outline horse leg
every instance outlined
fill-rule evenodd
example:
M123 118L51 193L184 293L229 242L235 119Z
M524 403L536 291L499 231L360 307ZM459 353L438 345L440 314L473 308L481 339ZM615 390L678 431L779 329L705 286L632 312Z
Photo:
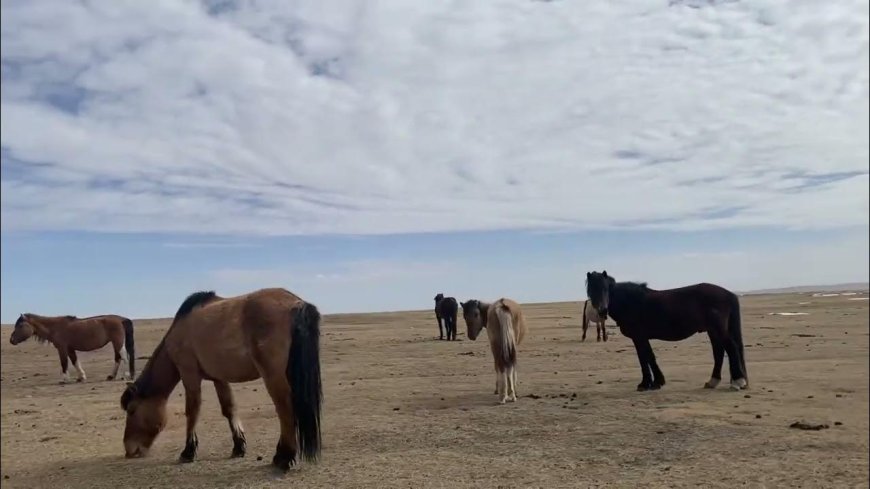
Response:
M650 369L653 375L652 389L658 389L666 383L664 376L657 364L654 353L648 340L646 340L645 345L647 352L647 358Z
M510 382L510 377L509 368L505 367L504 369L498 372L498 378L500 382L499 396L499 400L500 404L504 404L508 400L509 396Z
M439 329L439 339L442 340L444 339L444 335L442 323L442 318L439 316L437 316L437 320Z
M62 371L62 377L60 383L63 384L68 383L70 379L68 371L68 350L64 347L57 347L61 367Z
M194 379L182 379L185 390L185 412L187 423L186 443L184 449L180 455L179 461L183 463L192 462L195 458L198 445L198 440L195 429L197 423L201 405L201 379L197 377Z
M643 340L632 339L635 347L642 373L642 381L638 384L637 389L639 391L645 391L651 389L653 384L647 358L647 351L643 344Z
M605 343L608 339L608 337L604 320L600 323L600 327L602 335L603 340Z
M724 343L724 347L728 356L730 373L731 375L731 389L737 391L738 391L746 387L747 383L742 368L742 364L738 347L736 343L733 339L726 337L723 341Z
M297 445L296 432L296 423L291 400L291 388L284 372L282 371L276 374L263 375L263 380L272 400L279 418L281 433L272 462L273 466L285 471L296 462Z
M233 442L233 449L231 457L236 458L245 456L246 452L246 437L242 426L237 416L233 394L229 384L226 382L214 380L213 382L220 405L222 414L228 421L232 436Z
M70 361L77 371L77 382L86 382L86 375L77 357L76 351L72 348L68 348L68 356Z
M721 381L721 372L725 351L724 345L720 339L715 338L713 334L708 333L712 345L713 353L714 365L710 380L704 384L704 388L711 389L715 389Z
M601 324L599 320L596 320L596 340L597 342L602 340L601 330L602 330Z
M517 377L516 370L516 366L512 365L509 369L507 377L509 381L509 398L512 402L516 402L517 398L516 389L516 383Z
M588 321L584 320L582 322L582 335L581 342L584 342L586 338L587 331L588 325Z

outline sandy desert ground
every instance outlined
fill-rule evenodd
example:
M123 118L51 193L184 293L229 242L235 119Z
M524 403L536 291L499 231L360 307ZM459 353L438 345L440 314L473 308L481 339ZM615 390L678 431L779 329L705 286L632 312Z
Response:
M669 383L661 391L638 393L639 371L631 344L610 325L611 341L602 344L592 338L580 343L579 303L533 304L525 306L531 332L519 350L519 402L500 406L493 394L494 376L485 340L438 341L434 316L431 311L325 316L322 328L322 359L325 396L323 457L319 465L304 464L279 477L268 466L277 438L278 422L261 381L234 386L250 446L246 459L229 459L231 438L212 389L205 385L198 462L181 466L175 460L183 446L184 425L182 388L172 394L169 425L146 460L124 460L121 441L124 419L118 402L124 383L102 381L112 368L110 349L79 355L90 378L86 384L59 385L59 368L53 348L31 341L13 348L8 342L9 327L2 329L2 486L12 488L337 487L495 487L868 487L868 295L817 297L805 294L744 296L743 313L751 389L743 392L701 389L712 368L711 350L705 335L679 343L652 343ZM148 356L169 324L163 320L136 321L138 357ZM788 427L800 420L830 425L828 429L809 432ZM804 312L808 315L772 316L771 312Z

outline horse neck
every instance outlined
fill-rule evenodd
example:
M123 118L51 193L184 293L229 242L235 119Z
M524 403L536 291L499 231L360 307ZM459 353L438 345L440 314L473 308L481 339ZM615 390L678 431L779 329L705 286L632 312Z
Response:
M171 393L180 381L180 373L168 353L162 341L144 368L140 377L135 383L139 385L142 395L149 398L168 398Z
M488 327L487 326L488 320L488 314L491 304L490 303L480 302L479 304L479 308L482 318L482 323L484 328Z
M50 340L53 336L59 326L67 324L70 320L63 316L53 317L49 317L32 314L28 314L27 317L34 330L35 335L45 340Z

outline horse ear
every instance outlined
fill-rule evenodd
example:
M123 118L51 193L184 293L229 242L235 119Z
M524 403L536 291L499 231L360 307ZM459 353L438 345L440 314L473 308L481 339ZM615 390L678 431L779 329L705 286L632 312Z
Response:
M586 276L588 280L591 276L591 273L589 272L587 272Z
M603 276L606 277L608 276L606 271L605 269L602 273Z

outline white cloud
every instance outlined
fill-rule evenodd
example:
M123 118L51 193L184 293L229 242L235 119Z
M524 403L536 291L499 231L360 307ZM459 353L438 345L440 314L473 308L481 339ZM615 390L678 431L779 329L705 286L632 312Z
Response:
M678 2L622 1L376 2L186 1L77 3L57 1L3 3L2 164L2 221L4 230L185 231L234 234L381 233L509 228L598 228L631 227L690 229L759 226L820 229L868 224L868 3L864 0L837 2Z

